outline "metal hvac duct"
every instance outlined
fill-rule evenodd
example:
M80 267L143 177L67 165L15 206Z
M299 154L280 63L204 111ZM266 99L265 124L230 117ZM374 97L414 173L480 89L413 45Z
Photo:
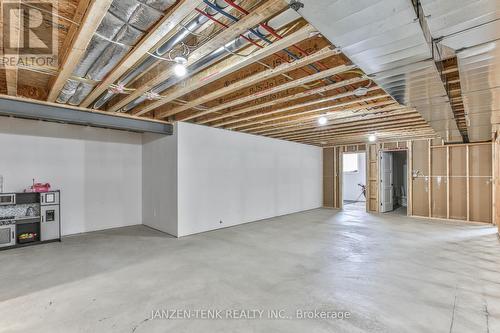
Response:
M58 103L67 103L78 106L94 87L93 81L100 81L123 57L130 49L163 14L165 10L174 4L176 0L114 0L90 42L84 55L74 71L73 76L84 80L71 79L67 81L57 99Z

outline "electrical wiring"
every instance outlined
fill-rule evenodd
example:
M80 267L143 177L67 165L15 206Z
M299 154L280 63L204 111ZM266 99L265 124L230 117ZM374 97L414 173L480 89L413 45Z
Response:
M226 3L244 15L248 15L249 12L237 4L233 1L229 0L225 1ZM248 30L260 39L269 44L274 43L265 36L256 29L250 29ZM283 37L279 35L276 31L266 24L261 23L260 26L263 28L276 38L281 40ZM227 13L223 10L214 4L210 7L234 21L238 21L237 18ZM282 50L293 59L297 60L301 58L299 57L286 48ZM316 72L321 72L314 64L309 64L308 67L311 68ZM297 49L306 55L309 54L303 50L299 47L295 45L292 46ZM310 74L304 68L300 69L308 74ZM328 68L320 63L323 69ZM333 83L331 79L325 79ZM282 60L287 60L283 58L278 55ZM205 3L209 2L208 0L204 0Z

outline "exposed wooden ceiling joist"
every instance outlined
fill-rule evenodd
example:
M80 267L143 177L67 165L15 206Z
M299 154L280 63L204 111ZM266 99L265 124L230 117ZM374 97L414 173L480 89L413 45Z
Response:
M396 103L392 100L388 100L371 103L364 105L354 106L357 104L364 102L368 102L386 97L388 95L375 95L377 96L372 96L361 99L355 99L350 101L327 106L310 110L301 111L293 114L287 114L266 119L264 119L227 127L229 129L240 129L246 131L251 131L271 127L278 125L280 126L288 124L300 124L306 121L315 120L319 114L324 114L328 119L329 115L326 112L334 113L338 111L343 111L347 109L352 110L390 105Z
M344 127L345 126L352 126L369 122L378 123L393 119L401 119L407 117L416 117L420 114L414 110L391 110L389 111L385 111L373 113L355 117L336 119L330 122L330 124L320 127L316 126L304 126L300 128L297 128L268 133L266 135L280 136L301 135L312 133L317 133L322 132L326 133L331 130L333 131Z
M345 86L369 80L365 77L359 77L345 80L332 84L304 91L296 94L290 95L280 98L273 99L268 102L254 105L233 111L226 112L197 121L198 124L205 124L214 122L221 119L233 117L242 114L247 113L271 106L293 101L293 100L302 98L317 94L321 94L333 90L345 87ZM217 127L247 119L260 116L261 115L251 115L253 116L244 117L240 117L222 122L211 124L211 126Z
M185 121L193 119L224 109L245 103L261 97L277 93L295 87L301 86L305 84L323 79L344 72L354 69L357 66L351 65L341 65L320 72L291 81L281 85L240 98L217 106L201 112L188 116L179 118L178 120ZM163 113L159 117L160 119L165 117Z
M180 85L173 87L163 94L160 100L139 108L134 114L139 115L145 114L163 105L209 84L225 76L235 72L251 64L261 60L279 51L308 38L316 31L311 25L306 26L276 42L261 49L258 49L254 46L250 46L248 50L244 54L251 54L251 56L242 57L236 56L232 56L224 60L219 63L204 70L187 79Z
M17 0L10 3L17 6L17 10L11 10L10 13L10 26L9 24L10 31L3 31L3 20L0 20L0 22L2 33L2 53L5 53L5 48L8 48L12 51L16 52L13 54L9 54L12 63L5 67L5 71L7 94L11 96L17 96L18 84L18 67L17 65L19 57L19 49L21 45L21 28L22 20L21 16L22 10L20 1ZM11 45L7 46L3 44L4 41L10 41ZM7 32L8 32L10 36L6 36Z
M58 96L61 90L71 75L85 53L85 51L93 36L107 12L113 0L94 0L89 6L76 37L67 56L60 65L60 72L50 90L47 100L50 102L54 102Z

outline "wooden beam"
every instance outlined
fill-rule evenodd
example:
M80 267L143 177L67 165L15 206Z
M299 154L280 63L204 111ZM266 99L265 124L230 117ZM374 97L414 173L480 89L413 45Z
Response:
M71 75L85 53L86 49L103 18L106 14L113 0L94 0L90 5L81 24L78 33L64 62L60 64L61 70L54 83L47 99L50 102L54 102L68 79Z
M162 114L163 117L171 116L221 97L243 88L245 88L257 83L271 78L297 69L338 54L338 50L334 50L330 47L326 47L316 52L306 56L290 63L284 63L274 68L268 69L238 81L230 85L212 92L188 102L188 103L174 108ZM186 120L191 118L185 117Z
M232 56L224 60L219 63L204 70L187 79L180 84L173 87L163 94L161 100L156 101L146 106L139 108L135 115L143 115L165 104L203 87L221 78L269 56L283 49L307 39L317 31L311 25L306 26L276 42L259 50L256 46L250 46L244 54L251 54L251 56L246 57Z
M282 131L275 133L267 133L267 135L272 135L276 137L296 135L333 131L344 127L368 122L377 123L388 121L401 119L405 117L419 117L423 119L418 112L411 110L392 110L385 112L374 112L374 113L359 117L342 118L338 121L332 122L330 125L320 128L316 126L305 126L301 128Z
M352 107L353 105L378 99L387 97L387 95L375 95L377 96L372 96L361 99L357 99L341 103L310 110L307 110L292 114L288 114L275 117L268 119L264 119L228 127L228 129L238 129L249 126L256 125L252 127L241 129L245 131L252 131L258 129L288 124L294 124L301 123L305 121L315 119L319 113L323 113L330 112L334 113L339 111L338 108L342 108L349 107L350 110L371 107L385 106L396 103L393 100L383 101L361 106L361 105ZM326 115L328 119L330 115ZM297 116L301 117L295 119ZM279 122L278 120L284 120Z
M21 2L17 0L11 3L17 6L16 12L11 10L9 20L10 36L4 36L6 32L2 30L2 47L3 53L6 48L16 52L9 55L11 59L12 63L5 66L6 83L7 93L10 96L17 96L18 84L18 68L17 64L19 57L19 51L21 39L21 31L22 13ZM11 45L3 45L3 41L10 41ZM3 30L4 20L0 20L0 24ZM4 14L2 11L2 19ZM13 16L12 13L16 13Z
M319 80L356 68L356 65L341 65L295 80L291 81L281 85L262 91L228 102L198 113L185 117L181 117L177 120L184 121L199 117L224 109L248 102L258 98L283 91L295 87ZM159 115L160 119L165 117L163 113Z
M188 67L209 54L233 40L250 29L286 8L287 4L282 0L267 0L264 4L252 11L252 13L244 17L239 21L217 35L208 42L204 44L189 55L188 61L186 65ZM170 68L164 72L135 90L134 92L111 107L108 111L117 111L145 93L166 80L173 75L173 69Z
M340 123L349 122L370 118L371 117L388 115L405 114L411 113L418 114L416 110L398 105L392 105L372 110L367 110L363 112L354 112L350 110L344 110L341 112L335 112L328 116L332 125L326 125L322 128L332 128ZM299 126L295 124L268 129L264 131L258 131L266 134L274 134L295 132L309 129L316 126L316 122L311 121Z
M295 94L272 100L268 102L251 106L237 110L224 113L217 116L211 117L196 122L199 124L204 124L246 113L267 107L277 105L283 103L289 102L293 100L302 98L310 96L317 94L321 94L328 91L341 88L351 84L358 83L368 80L368 78L364 77L360 77L341 81L336 83L308 90ZM236 119L231 119L227 121L214 124L211 126L217 127L237 121L245 120L250 118L241 117Z
M59 60L64 62L67 57L70 50L71 50L71 46L74 40L77 35L79 29L80 23L84 17L88 7L92 0L79 0L74 14L72 20L72 21L76 23L71 24L67 33L64 41L61 48L60 53L58 56Z
M92 92L81 104L82 107L87 107L103 93L107 90L109 86L115 82L138 62L145 55L162 40L164 39L165 35L171 35L177 31L176 27L198 6L204 1L202 0L180 0L175 7L168 12L150 31L132 50L114 69Z
M263 117L285 112L303 107L306 107L318 104L332 101L347 97L351 97L354 96L354 91L350 91L348 92L334 95L314 100L296 104L289 106L266 112L259 113L225 121L213 125L214 127L218 127L230 124L237 123L247 120ZM381 88L377 86L367 89L370 91L381 90ZM386 96L387 95L379 95L378 94L379 98Z

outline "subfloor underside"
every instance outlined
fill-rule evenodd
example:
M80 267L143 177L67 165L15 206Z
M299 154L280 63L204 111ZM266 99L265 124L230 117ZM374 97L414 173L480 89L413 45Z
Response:
M0 252L1 281L0 292L0 332L260 332L500 332L500 245L494 228L490 225L452 224L391 214L368 214L360 210L343 210L317 209L178 239L173 238L144 226L137 226L66 237L62 242ZM246 310L264 310L262 319L227 319L227 313L223 313L224 319L167 319L164 312L159 320L157 310ZM346 311L350 313L349 319L296 319L297 310L315 310ZM295 319L269 319L267 310L284 310L280 313Z

